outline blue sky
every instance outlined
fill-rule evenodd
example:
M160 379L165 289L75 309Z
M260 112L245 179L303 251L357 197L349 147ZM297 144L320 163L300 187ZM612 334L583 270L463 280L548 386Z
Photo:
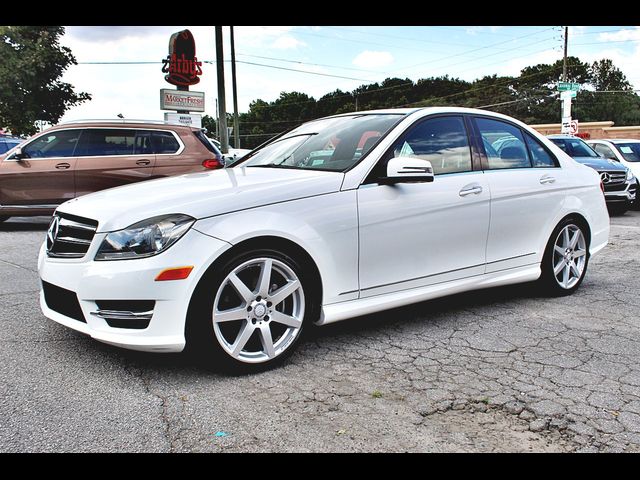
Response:
M562 58L563 28L559 26L395 26L320 26L244 27L234 27L237 62L239 111L247 111L250 101L260 98L267 101L276 99L281 91L301 91L317 98L338 88L347 91L366 83L381 81L388 77L407 77L413 80L433 76L448 75L470 81L488 74L515 75L524 67L539 63L550 63ZM159 108L159 89L173 87L164 81L160 61L166 56L170 34L188 27L194 35L199 60L215 60L214 27L192 26L90 26L68 26L62 44L70 47L80 64L69 68L63 78L79 90L91 93L94 99L68 111L63 120L86 118L113 118L120 112L127 118L162 119L163 112ZM569 53L589 62L610 57L636 88L640 88L640 26L574 26L569 29ZM205 63L200 83L190 89L206 93L206 114L214 116L217 91L215 65ZM232 111L231 67L226 63L227 110ZM134 65L90 65L82 62L155 62L159 63ZM224 26L225 60L230 59L229 28Z

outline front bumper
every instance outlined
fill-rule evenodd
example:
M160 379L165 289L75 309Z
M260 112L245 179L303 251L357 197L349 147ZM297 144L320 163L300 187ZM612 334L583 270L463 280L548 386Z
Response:
M626 182L626 183L622 189L615 191L607 191L607 187L605 185L605 199L607 203L630 202L634 201L636 197L637 184L634 178L633 181Z
M135 350L163 352L179 352L185 348L185 322L190 299L199 280L214 259L232 245L203 234L192 228L174 245L165 252L153 257L130 260L108 261L93 261L95 254L105 234L96 234L86 255L80 259L64 259L47 257L44 242L39 252L38 269L41 280L75 293L86 323L51 309L45 300L44 290L40 291L40 305L45 316L63 325L88 335L102 342ZM102 300L155 300L151 321L145 329L119 328L109 326L106 320L90 313L99 310L96 302ZM156 282L155 278L163 269L191 265L195 266L187 279Z

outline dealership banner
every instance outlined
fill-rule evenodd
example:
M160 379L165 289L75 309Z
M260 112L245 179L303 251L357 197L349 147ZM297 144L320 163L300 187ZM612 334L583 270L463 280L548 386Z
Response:
M205 103L204 92L185 91L168 89L160 89L160 108L163 110L178 110L202 112L205 112Z

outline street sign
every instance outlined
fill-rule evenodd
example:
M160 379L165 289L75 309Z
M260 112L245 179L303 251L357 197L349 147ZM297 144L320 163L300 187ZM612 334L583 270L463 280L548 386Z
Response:
M571 90L560 91L560 98L563 100L567 98L576 98L577 94L577 91Z
M579 91L580 89L580 85L579 83L567 82L559 82L557 88L558 91Z
M564 117L562 118L561 127L561 133L563 134L567 134L571 133L571 125L572 121L571 117Z
M578 121L576 120L572 120L570 123L570 128L569 133L576 135L578 132Z

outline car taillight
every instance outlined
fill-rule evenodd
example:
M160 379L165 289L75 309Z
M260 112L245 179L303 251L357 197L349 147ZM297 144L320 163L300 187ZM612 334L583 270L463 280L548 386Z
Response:
M207 169L216 169L223 168L224 165L222 163L219 159L215 158L211 159L207 159L202 162L202 166Z

